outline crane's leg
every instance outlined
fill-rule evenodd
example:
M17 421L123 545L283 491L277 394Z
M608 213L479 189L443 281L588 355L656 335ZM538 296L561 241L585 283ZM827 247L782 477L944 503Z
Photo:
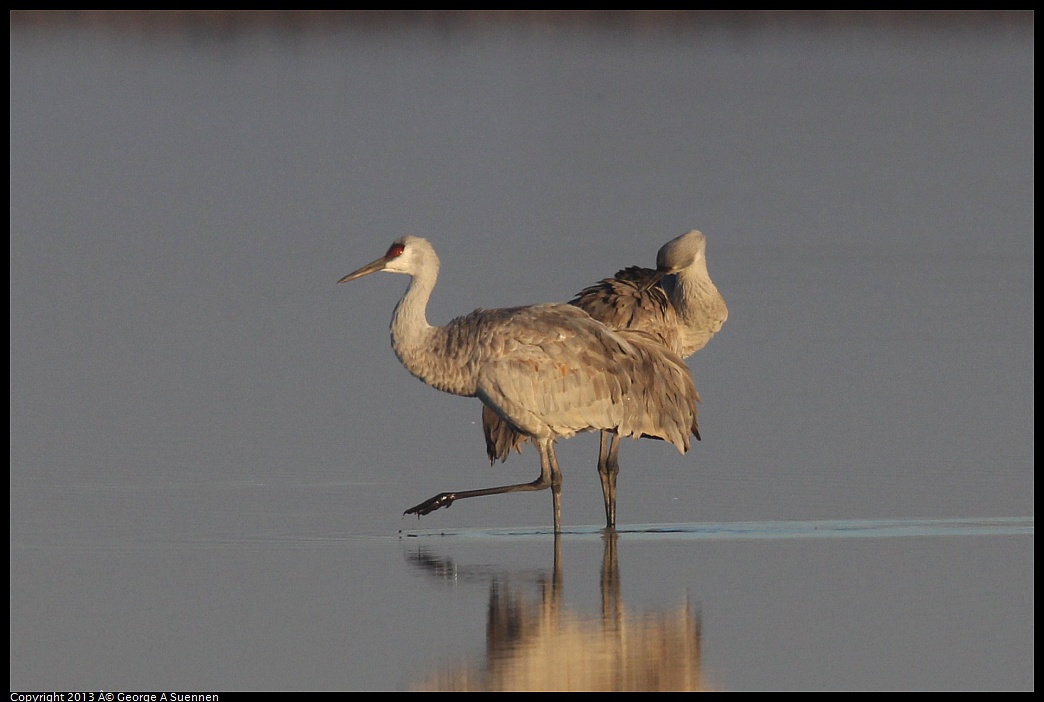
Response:
M545 440L537 443L541 459L541 475L533 482L464 491L441 493L405 511L404 514L415 514L420 517L441 508L450 506L456 500L490 495L516 492L535 491L551 488L553 497L555 534L560 532L560 507L562 478L553 446L553 441Z
M554 449L553 441L541 442L538 446L541 456L542 476L550 470L551 487L553 499L553 517L555 534L560 534L561 494L562 476Z
M606 528L610 530L615 529L616 513L616 486L619 469L618 461L619 435L613 432L601 431L600 436L600 452L598 464L599 477L602 485L606 518Z

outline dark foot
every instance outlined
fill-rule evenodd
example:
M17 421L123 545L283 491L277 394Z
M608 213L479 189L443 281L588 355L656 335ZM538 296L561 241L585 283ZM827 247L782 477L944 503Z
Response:
M442 493L405 511L403 515L410 514L416 514L420 519L420 516L426 515L440 508L450 506L457 497L454 493Z

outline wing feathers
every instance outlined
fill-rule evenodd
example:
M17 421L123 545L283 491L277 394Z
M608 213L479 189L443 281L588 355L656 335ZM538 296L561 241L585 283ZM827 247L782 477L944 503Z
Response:
M613 430L624 436L661 438L675 445L681 453L689 449L689 437L696 425L698 394L687 366L649 333L628 331L612 332L577 308L560 305L545 305L521 309L505 320L502 338L512 339L485 360L478 374L478 395L494 412L483 414L490 459L505 458L508 452L522 443L504 427L495 426L494 416L509 420L512 427L528 435L566 437L588 430Z

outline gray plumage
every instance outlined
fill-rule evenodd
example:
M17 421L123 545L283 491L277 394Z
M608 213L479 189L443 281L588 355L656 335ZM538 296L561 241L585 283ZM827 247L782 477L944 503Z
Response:
M641 332L614 332L578 307L559 303L476 311L438 327L429 324L424 313L438 274L439 261L429 241L408 235L395 241L384 256L339 280L343 283L380 270L411 275L411 282L395 309L391 325L392 346L398 358L412 374L433 387L457 395L478 397L486 408L515 433L537 445L541 458L541 475L534 482L476 490L441 493L405 512L420 516L468 497L552 488L555 532L560 531L561 478L553 443L583 431L598 430L635 438L648 437L666 440L683 453L689 449L691 435L697 435L697 393L690 371L681 359L652 336Z
M704 347L729 317L725 301L710 277L707 268L705 235L695 229L665 243L657 253L657 269L629 267L581 291L570 303L578 306L613 329L637 329L656 334L683 359Z
M697 230L692 230L662 245L657 254L657 269L630 266L582 290L569 304L579 307L612 329L643 332L660 341L683 359L702 349L722 327L729 314L725 301L710 277L707 269L705 236ZM482 420L489 461L505 460L512 450L519 451L526 438L484 406ZM602 481L608 529L615 526L615 515L618 436L603 431L601 438L598 471Z

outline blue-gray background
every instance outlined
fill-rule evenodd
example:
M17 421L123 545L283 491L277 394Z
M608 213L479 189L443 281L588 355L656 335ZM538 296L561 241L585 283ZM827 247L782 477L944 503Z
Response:
M435 324L475 309L563 299L626 264L652 265L659 244L693 227L707 234L709 269L731 310L725 328L689 362L701 392L701 441L684 457L659 442L624 443L618 520L625 525L678 524L689 536L622 534L618 553L629 606L669 611L684 597L701 602L703 663L723 689L1033 689L1034 43L1032 14L972 21L708 18L617 22L497 20L307 22L302 25L31 20L11 15L11 689L398 689L412 687L447 658L482 654L487 599L483 586L436 587L410 563L417 541L399 530L463 529L461 537L420 535L441 557L504 571L551 568L550 538L504 535L489 528L549 526L548 493L470 500L413 522L401 511L439 491L530 480L539 471L533 449L491 469L484 456L477 401L438 393L407 374L388 347L388 321L406 279L383 274L338 287L334 283L406 233L429 237L443 261L428 317ZM700 524L774 523L858 520L1028 520L1022 533L869 539L700 539ZM564 523L582 532L602 521L594 435L563 441ZM596 536L566 535L564 574L582 612L603 558Z

